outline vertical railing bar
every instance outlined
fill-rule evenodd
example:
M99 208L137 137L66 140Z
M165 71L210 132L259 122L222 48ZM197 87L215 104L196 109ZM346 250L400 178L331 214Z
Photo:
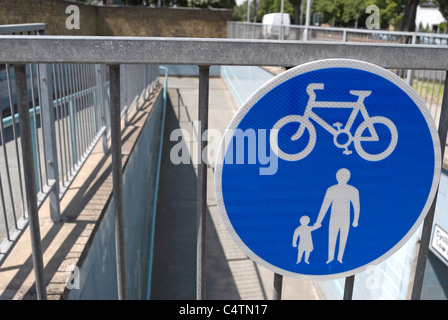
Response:
M90 76L89 71L90 65L85 65L85 70L84 70L86 82L86 92L88 103L88 109L86 110L86 114L88 119L89 129L89 146L91 146L95 136L94 132L94 128L92 115L91 110L93 106L93 98L91 93Z
M352 300L353 295L354 283L355 279L355 275L353 275L345 278L345 282L344 291L343 300Z
M1 201L3 213L4 223L6 238L9 241L11 241L9 230L9 226L5 203L3 189L1 176L1 172L0 174L0 191Z
M414 300L419 300L420 298L423 284L423 280L428 256L429 246L430 239L434 216L437 199L435 195L433 202L427 215L424 220L418 255L411 299ZM446 71L445 78L445 83L439 122L438 131L441 149L441 161L443 162L447 137L448 123L448 71ZM438 188L437 190L436 196L438 193Z
M40 79L41 79L40 74L40 70L39 65L36 64L37 80L38 92L38 96L40 108L41 130L42 133L45 132L43 117L44 117L44 111L42 107L42 91ZM47 183L48 183L48 177L46 165L43 166L43 171L44 171ZM46 152L43 152L44 165L45 164L47 163L46 155Z
M207 145L207 137L204 136L208 128L208 114L209 92L209 66L199 66L199 104L198 117L200 128L198 136L199 152L198 178L197 189L197 273L197 300L204 300L206 295L205 289L206 259L206 223L207 201L207 159L204 159L207 155L203 152Z
M428 105L430 105L429 109L430 107L430 112L432 112L433 108L433 100L435 88L435 82L436 74L434 74L434 76L432 80L432 84L431 86L432 90L431 91L430 104ZM437 111L437 106L435 106L435 111ZM437 115L436 114L435 112L435 119ZM433 72L435 72L434 70Z
M99 90L98 94L99 104L101 122L101 126L107 128L105 112L105 103L104 99L105 99L104 91L102 67L102 65L98 64L97 63L96 68L96 69L97 90ZM102 145L103 143L103 152L106 153L108 152L107 131L106 129L105 131L102 140L103 140Z
M85 93L85 80L83 74L84 65L80 63L79 68L79 72L80 90L81 106L81 111L80 115L81 119L81 125L83 137L84 141L83 140L84 145L83 148L82 155L84 155L88 145L88 132L86 128L87 124L87 122L85 118L85 111L87 107L87 105Z
M282 275L275 273L274 273L273 292L273 300L281 300L282 296L283 277Z
M14 196L13 196L11 179L9 167L9 163L6 146L6 142L4 133L3 118L3 109L0 100L0 131L1 137L0 141L2 144L3 153L4 157L4 161L5 165L9 192L12 212L14 221L14 224L16 229L18 228L17 221L15 206ZM3 202L3 208L6 215L6 207ZM3 199L3 190L1 190L2 194L2 201ZM9 239L9 230L8 232L8 241ZM0 182L0 187L1 185L1 180ZM8 228L8 226L5 227Z
M90 92L89 75L88 73L89 65L84 65L84 73L86 88L86 96L88 103L87 102L86 116L88 119L88 126L89 146L90 146L94 136L93 133L92 127L93 127L92 119L90 109L91 111L92 101Z
M122 189L123 185L122 176L122 162L121 139L120 96L120 65L109 65L110 79L110 110L111 132L111 146L112 162L113 184L113 198L115 214L115 227L116 249L117 274L118 286L118 296L121 301L127 299L126 269L125 240L125 234L123 210L123 198Z
M61 116L60 122L62 123L62 130L63 134L61 138L63 141L63 147L65 167L65 171L66 181L70 180L69 179L71 165L70 162L70 154L69 147L67 139L68 139L67 132L66 120L67 114L66 115L67 97L66 87L65 84L64 67L63 63L58 65L59 73L60 77L59 77L61 96L60 100L61 102L60 112Z
M68 92L69 96L69 116L70 128L71 146L72 152L71 150L72 158L71 162L73 163L72 168L73 171L75 171L75 167L77 160L77 149L76 151L77 146L75 126L74 120L74 114L73 110L75 102L74 103L75 95L74 86L72 76L72 64L67 64L68 87L69 88Z
M59 102L57 83L57 76L56 71L55 64L51 64L52 71L51 69L52 75L53 75L51 79L53 83L48 85L52 85L55 100L53 104L53 108L50 108L49 111L55 113L55 120L54 125L56 128L57 124L59 111L58 113L58 100ZM60 138L61 134L59 129L58 135L59 137L55 143L59 144L59 148L56 148L56 150L60 150L62 149L60 143ZM57 160L59 164L58 158L55 159ZM63 179L63 173L62 175L62 181ZM42 77L42 81L43 79L45 77ZM52 99L53 101L53 96Z
M66 173L64 165L64 161L62 151L63 153L63 136L61 132L61 127L60 122L62 118L61 113L62 95L60 85L60 76L59 69L57 64L53 65L54 81L55 88L56 108L56 116L55 123L57 123L58 131L59 136L57 140L59 141L59 148L56 149L59 151L59 162L61 166L61 173L62 185L65 185L65 173Z
M76 113L77 121L76 121L78 132L79 142L78 146L79 144L80 149L78 151L78 155L79 159L81 159L83 155L85 147L85 143L84 134L82 126L83 126L82 109L83 100L81 95L80 93L82 90L82 86L80 80L80 71L79 73L80 66L79 64L75 64L75 70L74 77L76 84L76 99L77 97L76 104L76 109L77 109Z
M78 94L80 90L78 73L77 69L78 65L74 63L73 68L73 78L75 85L75 92L76 92L74 96L75 106L75 114L76 122L75 120L76 127L77 143L78 147L77 154L78 157L77 162L82 158L83 142L81 126L82 119L80 118L80 114L81 100L79 95Z
M25 207L24 198L24 194L22 178L22 172L19 152L17 140L17 134L15 117L14 106L12 98L12 90L11 85L10 68L9 64L6 64L7 83L8 91L10 106L10 110L12 118L12 124L14 141L16 158L18 171L18 175L20 194L20 200L22 212L22 217L25 218L26 211Z
M77 64L73 64L72 67L73 69L72 76L74 88L73 89L73 95L75 126L75 131L77 142L77 157L76 162L77 164L80 160L82 153L82 139L80 125L80 117L79 113L80 105L80 99L79 94L78 94L80 90L78 81L77 70Z
M83 127L85 143L83 151L83 155L85 155L87 150L90 143L89 142L88 121L86 111L88 107L88 101L86 91L86 83L84 74L85 64L81 64L80 67L80 74L81 88L83 104L82 112L81 116L83 120Z
M58 64L58 78L60 94L60 118L57 124L62 123L62 131L63 133L61 137L63 144L63 150L60 151L64 156L65 170L62 171L65 176L64 182L69 180L69 167L67 151L66 131L65 120L65 114L66 94L64 88L63 69L62 64Z
M65 134L65 138L67 142L67 148L68 162L69 166L67 169L67 175L70 176L74 170L74 166L75 164L73 158L73 140L71 136L71 119L70 115L71 101L68 65L64 63L63 68L64 79L65 105L64 112Z
M21 134L22 156L24 167L24 172L25 182L27 189L26 195L27 199L27 205L29 216L29 223L33 262L34 267L37 298L40 300L47 299L44 276L42 249L40 236L38 210L37 205L37 199L32 148L30 120L27 92L26 74L25 65L15 65L15 78L18 106L19 119Z
M50 214L52 221L56 222L61 220L60 208L59 189L60 182L58 166L57 151L55 115L53 79L55 75L53 71L55 68L48 64L39 64L39 72L40 76L39 80L41 89L41 97L40 101L41 105L41 110L42 136L46 138L42 140L44 143L45 163L47 180L53 180L53 187L49 193Z
M76 153L75 151L76 156L74 160L76 166L77 162L78 163L80 151L80 142L81 144L80 138L78 134L78 126L77 103L77 94L76 96L77 89L77 85L75 73L75 64L71 64L71 70L72 92L72 106L71 113L73 117L72 122L73 120L73 126L72 132L74 132L75 139Z
M98 128L97 105L97 100L95 86L95 74L96 70L94 65L90 63L89 68L90 66L90 87L92 90L91 94L92 96L92 102L93 128L94 135L95 137L98 132Z
M431 110L430 107L430 105L428 103L428 97L429 99L428 95L429 89L430 77L430 73L429 73L427 78L426 81L426 85L427 83L426 87L425 98L425 102L429 110Z
M443 73L439 71L437 71L439 75L438 84L439 82L438 86L437 97L436 104L436 108L440 107L439 106L440 96L440 92L442 80L442 75ZM441 113L439 112L438 112L439 114Z
M81 121L84 140L83 155L85 154L85 150L87 149L88 145L89 138L88 135L88 131L86 130L87 124L87 122L85 118L85 111L87 107L86 94L85 89L84 68L84 64L80 64L79 67L79 72L80 90L79 94L82 101L81 106L81 112L80 116L82 119Z
M423 70L421 80L421 85L420 89L419 96L422 97L423 87L424 80L425 78L426 70Z
M124 63L122 66L123 76L124 97L123 102L124 102L123 105L128 109L126 112L124 118L126 127L128 124L128 115L130 106L128 103L128 99L127 76L127 67Z
M36 140L36 158L38 166L38 178L39 182L40 190L43 190L43 184L42 169L40 153L40 147L38 130L37 117L38 115L36 109L35 96L34 85L35 87L34 78L33 65L29 63L30 75L31 92L32 100L33 112L34 116L33 118L34 124L34 128ZM36 64L36 68L37 70L37 66Z

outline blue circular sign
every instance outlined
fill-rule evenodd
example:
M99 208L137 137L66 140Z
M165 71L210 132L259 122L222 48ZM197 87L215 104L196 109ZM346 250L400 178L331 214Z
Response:
M278 274L313 280L335 279L355 274L383 261L399 249L412 235L423 221L435 196L441 171L441 155L439 139L434 121L425 104L410 86L394 74L380 67L361 61L341 59L328 59L305 64L286 71L265 84L241 107L229 125L221 145L215 170L215 187L218 206L227 229L240 248L253 260Z

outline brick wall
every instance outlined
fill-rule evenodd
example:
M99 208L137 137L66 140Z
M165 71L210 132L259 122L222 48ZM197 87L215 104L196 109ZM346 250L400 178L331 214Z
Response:
M116 36L143 36L166 37L208 37L212 38L227 37L227 27L226 22L230 20L232 11L225 9L163 8L131 7L103 6L93 6L75 2L51 0L1 0L0 5L0 24L15 24L45 22L47 29L47 34L56 35L93 35ZM66 29L65 22L68 16L65 12L66 7L71 4L76 4L80 10L80 29Z
M0 25L5 24L46 23L47 34L52 35L96 35L96 8L93 6L85 5L81 3L65 1L49 0L0 0ZM72 4L76 4L80 10L80 29L67 29L65 24L66 20L69 15L65 13L66 7Z
M226 37L227 33L226 21L230 20L231 14L231 10L218 10L179 8L153 8L131 7L98 7L97 20L97 35L104 35L146 36L167 37L208 37L212 38L221 37Z

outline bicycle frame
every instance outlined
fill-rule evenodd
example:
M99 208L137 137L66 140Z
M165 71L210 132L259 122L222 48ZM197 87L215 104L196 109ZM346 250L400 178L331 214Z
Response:
M358 97L357 102L342 102L320 101L316 101L316 95L314 90L322 90L325 86L321 83L313 83L308 85L306 90L309 98L303 117L307 119L311 118L317 123L329 132L336 137L339 133L344 132L348 134L351 142L352 136L350 130L357 116L360 111L365 121L370 118L364 105L364 99L370 95L372 91L351 90L350 94ZM343 124L337 123L330 125L323 119L313 112L312 108L329 108L333 109L338 108L353 109L345 126L341 128ZM368 126L371 136L372 137L363 137L362 141L378 141L378 136L372 124ZM293 140L299 138L303 133L305 126L300 126L299 130L292 138Z

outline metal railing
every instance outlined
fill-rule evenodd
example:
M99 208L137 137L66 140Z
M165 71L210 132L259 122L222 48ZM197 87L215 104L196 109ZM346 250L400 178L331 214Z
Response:
M330 27L288 25L290 26L271 26L260 23L234 22L227 22L227 37L234 39L269 39L295 41L325 41L351 43L352 42L370 44L377 43L427 45L448 46L448 34L427 33L419 32L409 32L376 30ZM408 84L412 86L424 101L437 121L440 109L443 92L443 84L445 81L445 72L438 70L427 70L419 68L420 69L398 69L392 70L398 75L407 81Z
M448 34L417 32L389 31L385 30L330 27L294 25L269 25L261 23L233 22L227 22L227 37L237 39L264 39L287 40L347 42L369 42L382 43L415 44L448 45Z
M199 66L199 103L200 137L208 128L208 103L209 69L210 65L227 65L292 66L324 58L346 58L366 61L390 69L403 69L448 70L448 51L444 47L432 45L420 45L377 43L300 42L286 41L178 38L86 37L26 36L0 36L0 61L13 64L19 77L17 84L19 96L19 113L21 129L25 139L30 144L31 139L27 101L22 98L26 94L25 63L80 63L89 64L104 63L108 65L110 81L110 102L112 170L113 174L113 192L115 207L117 250L117 264L119 299L127 298L126 287L123 228L121 150L120 129L120 64L186 64ZM198 214L197 231L197 299L205 299L205 252L207 181L206 177L207 163L203 160L198 167L197 210ZM422 287L436 200L435 200L424 222L413 288L412 299L419 299ZM445 146L448 123L448 95L444 93L438 128L441 144ZM354 275L346 279L344 298L348 299L352 296ZM275 275L274 279L275 299L281 296L282 276ZM26 172L34 179L32 158L24 156ZM36 200L29 197L28 202L30 217L37 214ZM39 297L44 297L45 289L43 278L36 277L36 281L41 288ZM31 193L35 181L31 178L32 183L26 183L27 195ZM203 141L200 153L208 142ZM35 269L41 267L35 263ZM442 147L442 159L444 151Z
M37 210L49 196L51 218L54 222L60 220L59 200L63 197L97 142L103 137L103 151L108 152L107 139L110 134L109 110L110 98L110 86L108 70L103 64L40 64L32 63L24 65L25 73L6 62L0 72L0 142L2 151L0 155L0 265L4 260L28 225L30 217L26 203L27 193L36 193ZM127 114L134 108L139 106L139 98L156 84L158 73L157 67L147 66L137 69L133 66L123 65L120 71L123 83L120 115L127 123ZM23 103L27 104L30 129L31 145L24 147L22 143L23 132L19 127L19 118L18 110L20 94L17 82L23 77L27 87ZM0 33L33 33L40 36L45 33L45 24L0 26ZM26 179L26 165L21 156L27 156L33 163L34 189L31 190Z

